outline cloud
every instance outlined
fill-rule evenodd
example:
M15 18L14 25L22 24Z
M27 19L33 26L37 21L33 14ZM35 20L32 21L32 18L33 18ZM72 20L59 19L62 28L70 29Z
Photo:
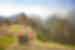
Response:
M26 7L22 6L18 6L20 7L13 5L9 5L5 6L3 5L1 6L0 7L0 15L5 15L10 16L8 15L16 14L22 12L24 12L29 15L30 14L37 14L41 16L46 16L49 12L48 7L44 6L40 7L42 6L24 6Z
M22 6L10 5L0 5L0 15L7 17L11 17L11 15L16 14L23 12L27 14L28 15L33 14L40 15L42 19L46 19L48 15L50 15L56 12L57 13L62 13L60 14L67 12L63 9L50 9L46 6L37 6L39 5L33 6L28 6L24 5L26 6Z

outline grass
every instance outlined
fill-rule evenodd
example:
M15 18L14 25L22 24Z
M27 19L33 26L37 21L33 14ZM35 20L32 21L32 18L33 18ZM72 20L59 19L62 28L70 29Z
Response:
M12 35L6 35L1 37L0 38L0 48L7 48L8 47L15 42L16 42L16 38ZM21 26L17 25L12 25L10 29L8 30L14 32L19 32L20 30L19 31L20 28L19 27Z
M10 27L12 28L8 29L12 32L20 32L21 30L21 25L11 25Z
M36 44L42 47L54 48L75 48L75 46L63 44L52 42L44 42L37 40L36 39Z
M5 35L7 36L0 37L0 47L4 47L5 48L9 46L14 43L16 39L12 36L11 36Z
M47 43L49 42L42 42L37 40L36 43L38 45L42 47L53 48L64 48L64 46L60 44L52 42Z

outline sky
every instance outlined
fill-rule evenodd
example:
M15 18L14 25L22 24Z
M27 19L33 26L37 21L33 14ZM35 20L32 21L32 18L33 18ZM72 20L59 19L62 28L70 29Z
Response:
M0 15L5 15L7 17L11 15L16 14L22 12L24 12L29 15L30 14L37 14L43 17L44 18L46 17L44 16L48 16L46 15L51 14L58 11L59 12L66 12L64 11L70 9L75 8L75 0L0 0Z

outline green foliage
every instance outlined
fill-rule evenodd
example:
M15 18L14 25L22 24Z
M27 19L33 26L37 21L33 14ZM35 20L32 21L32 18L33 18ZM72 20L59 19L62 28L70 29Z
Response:
M37 39L38 39L44 42L47 41L48 41L48 37L46 33L42 32L38 34L37 35Z

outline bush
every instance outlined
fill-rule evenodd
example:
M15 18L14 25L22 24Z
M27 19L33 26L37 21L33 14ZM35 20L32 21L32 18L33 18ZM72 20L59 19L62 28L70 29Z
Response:
M48 37L46 33L40 32L42 33L37 34L37 39L43 41L43 42L48 41Z

